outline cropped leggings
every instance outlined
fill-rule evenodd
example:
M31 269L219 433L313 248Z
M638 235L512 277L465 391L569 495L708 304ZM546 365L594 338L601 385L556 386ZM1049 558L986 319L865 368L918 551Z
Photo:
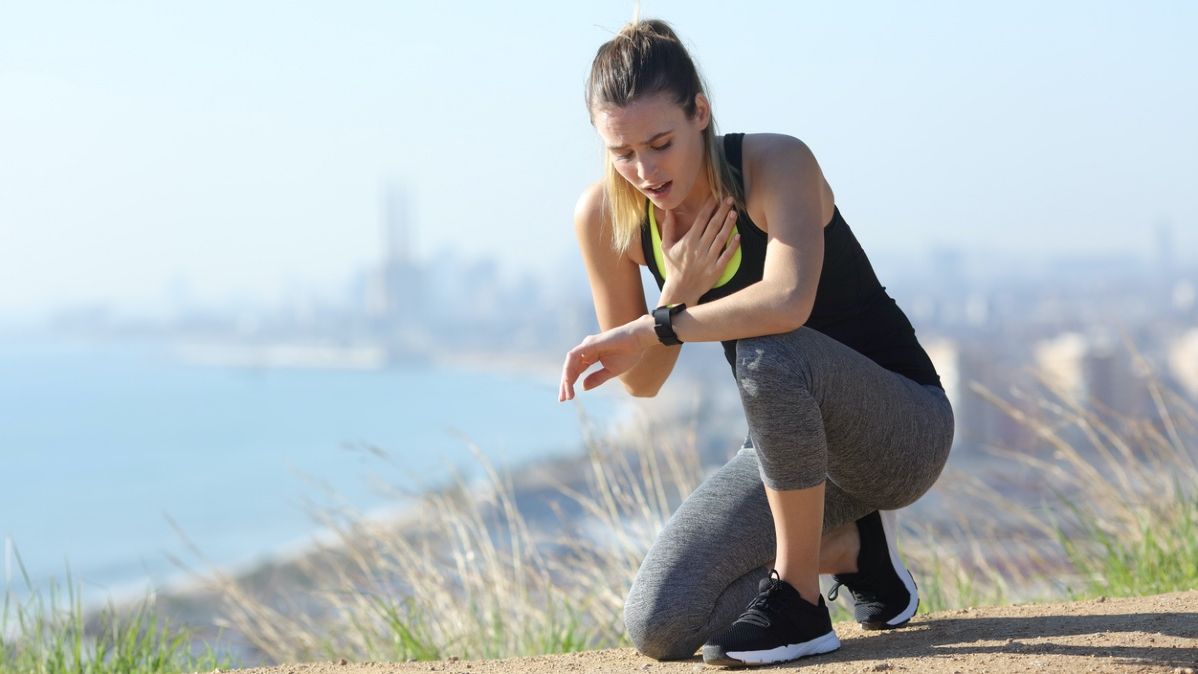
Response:
M642 562L625 604L625 623L631 640L642 653L659 660L688 658L709 638L732 623L757 593L758 581L767 575L766 565L775 557L775 530L762 482L777 490L802 489L825 482L824 530L853 521L875 510L894 510L913 503L933 485L947 460L954 432L954 414L944 392L883 368L856 351L813 329L804 327L789 333L738 340L736 376L751 437L733 458L700 485L674 513Z

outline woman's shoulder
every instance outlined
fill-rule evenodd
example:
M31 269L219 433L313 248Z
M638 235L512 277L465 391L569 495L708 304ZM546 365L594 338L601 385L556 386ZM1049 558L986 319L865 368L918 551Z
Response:
M582 191L575 204L574 218L577 225L583 222L601 225L605 216L604 195L604 184L601 179L586 186Z
M792 171L796 168L807 169L818 168L813 152L805 142L791 135L776 133L750 133L744 135L742 142L742 160L747 170L754 169L761 171L786 170Z
M777 133L753 133L744 135L742 150L742 173L744 181L746 204L751 214L759 212L764 219L766 210L764 203L808 188L819 191L827 205L824 222L830 221L835 197L812 151L805 142L793 136Z
M607 250L612 254L617 253L612 247L613 238L611 213L608 207L604 180L598 180L585 187L576 202L574 213L574 223L576 234L580 242L589 243L594 251ZM640 248L639 232L634 234L634 239L624 255L641 266L645 264Z

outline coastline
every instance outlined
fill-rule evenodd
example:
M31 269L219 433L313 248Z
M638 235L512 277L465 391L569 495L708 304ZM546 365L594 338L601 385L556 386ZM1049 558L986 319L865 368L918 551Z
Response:
M126 477L134 483L169 484L164 471L191 473L193 482L201 480L211 484L198 502L200 507L189 510L171 504L170 495L147 492L148 496L138 496L140 491L125 495L125 499L151 506L139 508L154 528L154 532L135 538L107 537L101 564L91 564L91 558L65 544L76 538L58 533L40 539L20 528L0 532L5 544L5 587L17 601L40 594L48 594L52 586L64 591L70 584L79 587L82 600L92 612L102 610L108 603L128 604L165 594L186 594L194 587L193 571L209 566L203 554L194 554L188 549L187 536L193 536L201 542L199 553L207 553L218 562L215 566L232 575L251 576L259 568L284 565L310 552L315 540L326 534L321 524L305 514L304 506L293 497L289 509L294 517L289 517L286 526L273 526L269 520L262 526L271 527L275 536L233 540L233 544L222 545L220 538L215 548L207 543L207 521L196 514L217 512L220 518L247 512L254 506L238 504L242 495L255 496L261 492L228 489L229 480L211 471L200 476L199 471L179 468L168 461L168 453L159 451L172 437L163 437L148 446L110 445L104 433L88 435L95 447L112 447L118 461L97 458L96 461L110 465L118 462L122 467L121 479ZM148 408L128 401L139 402L142 399L163 398L160 392L186 391L193 399L205 390L195 387L195 374L204 383L215 381L234 381L238 387L244 380L261 387L261 382L280 381L272 374L249 366L250 360L239 365L235 361L213 358L206 363L194 359L182 363L169 341L153 340L134 343L119 340L96 343L91 340L34 341L28 348L39 357L22 359L26 369L13 374L13 380L21 381L29 372L45 371L45 362L62 366L51 377L42 377L46 384L41 398L50 399L53 388L68 384L83 391L83 399L94 391L104 391L101 395L112 407L141 410L130 415L133 420L129 427L148 437L168 430L166 426L155 426L154 416L160 408ZM555 427L527 437L529 444L514 444L510 439L499 443L489 443L483 431L491 421L480 421L469 431L498 463L511 463L505 470L521 472L526 461L537 461L541 456L581 455L585 435L576 421L574 410L561 407L550 411L549 406L556 403L556 365L550 363L550 358L538 358L535 354L454 353L452 350L430 356L423 364L415 364L413 370L432 370L424 374L439 377L438 369L469 373L500 374L475 378L485 383L488 391L498 390L500 394L488 393L487 400L494 398L497 407L491 416L502 416L502 391L507 390L508 376L513 381L526 401L524 410L535 410L515 418L533 423L540 417L534 404L542 399L539 391L544 388L544 409L554 413ZM371 473L370 478L379 478L384 499L354 500L363 503L367 520L403 520L404 511L420 498L417 487L403 481L402 467L408 465L404 452L411 448L393 440L382 446L394 450L395 462L402 470L391 469ZM255 470L240 470L241 463L233 460L222 471L234 470L250 477L249 480L287 482L287 491L310 494L321 503L333 500L282 471L265 475ZM467 471L472 462L461 438L453 435L453 427L426 424L420 427L439 433L446 439L437 447L454 445L454 459L460 455ZM633 413L604 391L595 394L603 398L602 419L621 423ZM333 359L312 363L311 359L276 360L277 366L269 369L282 373L310 366L307 368L347 372L342 367L314 367L319 364L331 364ZM48 472L40 467L47 463L46 458L57 454L52 446L49 450L33 444L28 452L33 458L24 464L35 478ZM95 500L104 486L83 479L80 485L66 484L60 490L80 496L80 502ZM399 438L411 435L423 418L418 416L394 424L394 415L374 414L382 423L398 429ZM76 522L76 518L57 515L48 509L44 515L32 516L17 524L31 523L24 528L46 526L37 524L40 517L52 523ZM372 488L363 481L350 484L351 472L336 475L336 484L344 495L357 487ZM347 444L356 439L347 432L324 442L321 457L342 453L336 444L336 437L343 438ZM210 424L213 412L206 410L204 420L191 425L188 437L207 437L205 424ZM125 389L117 390L111 380L122 386L128 381L153 392L139 397L129 396ZM430 475L429 483L449 482L452 472L433 470L431 473L422 466L420 475ZM214 446L234 446L240 436L226 434L205 440ZM115 417L102 413L109 407L96 407L93 415L115 428ZM273 422L272 418L250 418L247 433ZM166 524L156 505L166 504L166 519L181 522L186 531L183 535L178 526ZM17 554L28 567L32 587L27 586L17 562ZM473 389L480 390L471 378L454 375L449 378ZM98 376L76 362L100 363L104 368ZM244 411L240 397L221 396L230 405ZM40 437L41 427L16 430L32 438ZM217 458L210 454L195 457L207 465L217 465ZM302 377L307 381L326 381L329 379L322 372ZM295 445L282 444L296 439L284 437L274 445L292 452ZM320 467L302 469L308 476L323 479ZM47 405L29 408L39 413L25 416L37 420L48 415L40 413ZM361 444L350 448L363 456L374 448ZM303 405L320 404L319 397L301 398ZM518 448L531 447L529 459L521 459ZM69 442L71 448L82 448L88 445L76 438ZM264 551L255 551L255 542L269 542ZM514 433L523 432L522 426L504 432L519 439ZM21 451L18 450L14 468L22 467ZM428 454L434 462L448 450ZM322 353L319 351L289 351L284 347L283 353ZM218 369L237 368L247 372L219 372ZM224 502L215 510L211 504L211 498ZM22 493L19 490L8 490L14 499ZM164 378L147 377L167 370ZM59 352L66 352L74 360L65 360ZM352 463L335 457L333 460L344 465ZM348 456L353 461L368 461L357 456ZM233 527L217 524L212 526L233 530ZM407 365L396 367L401 376ZM214 371L206 372L201 369L207 364ZM266 393L274 395L281 389L278 387ZM402 404L406 392L395 399ZM317 410L292 404L292 408ZM25 483L37 487L39 480ZM94 379L84 380L80 372ZM352 373L349 377L356 381L359 378ZM127 521L121 527L131 529ZM173 534L170 525L181 535ZM195 369L178 365L195 365ZM97 513L96 508L84 512ZM585 416L586 408L578 411ZM150 381L150 387L140 385ZM89 549L93 554L99 547Z
M478 372L527 375L556 379L560 374L560 362L543 352L478 350L427 348L409 352L393 353L384 345L373 342L339 343L304 341L279 341L259 343L222 340L183 340L166 342L170 352L183 363L197 366L260 370L282 369L381 370L403 365L432 366L446 366Z
M224 598L220 585L231 581L265 597L286 595L297 588L289 584L304 576L303 570L314 567L345 551L336 531L315 520L309 532L269 551L230 563L208 564L201 550L191 547L190 562L172 558L179 571L162 583L140 582L111 590L106 598L94 602L86 611L91 625L110 604L119 613L131 612L148 599L172 623L193 626L197 641L216 639L220 634ZM511 496L518 502L522 517L549 530L566 530L582 524L583 512L567 513L568 520L561 520L562 512L546 496L561 496L562 485L580 492L587 490L586 482L592 459L587 443L622 444L642 434L647 420L675 428L694 423L694 404L680 396L652 399L627 399L617 404L621 407L613 422L597 429L588 425L584 406L578 409L583 422L574 446L551 455L534 457L496 468L497 472L510 484ZM450 483L407 496L402 502L384 504L360 513L360 520L388 530L415 532L422 531L425 501L455 492L461 485ZM491 372L524 375L528 361L521 359L499 360L479 353L458 359L441 361L442 365L460 367L485 360ZM485 500L491 487L485 474L477 474L467 487L479 500ZM542 362L541 375L550 373Z

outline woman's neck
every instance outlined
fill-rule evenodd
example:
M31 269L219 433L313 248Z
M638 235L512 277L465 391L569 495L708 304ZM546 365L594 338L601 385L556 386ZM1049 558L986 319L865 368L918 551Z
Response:
M700 176L690 194L685 197L682 203L673 209L673 213L676 227L680 235L688 231L694 223L696 218L707 201L713 193L706 178L705 170ZM664 212L659 220L664 222Z

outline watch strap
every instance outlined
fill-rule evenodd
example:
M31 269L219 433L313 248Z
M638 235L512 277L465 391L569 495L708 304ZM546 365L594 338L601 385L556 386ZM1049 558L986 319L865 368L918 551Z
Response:
M671 346L683 344L672 327L672 317L687 307L683 302L670 305L665 305L655 308L652 313L654 320L654 330L660 342L665 345Z

